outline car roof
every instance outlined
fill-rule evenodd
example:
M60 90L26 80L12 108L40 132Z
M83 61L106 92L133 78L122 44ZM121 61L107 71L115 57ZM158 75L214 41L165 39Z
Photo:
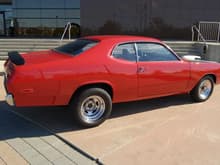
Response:
M103 41L123 42L136 42L140 41L139 42L143 41L146 42L154 42L161 43L161 41L155 38L147 37L140 36L124 35L98 35L94 36L88 36L83 38L94 40Z

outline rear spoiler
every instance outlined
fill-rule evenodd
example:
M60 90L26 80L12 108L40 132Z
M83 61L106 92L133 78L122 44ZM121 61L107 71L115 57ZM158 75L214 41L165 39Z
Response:
M10 51L12 52L8 52L8 56L10 61L17 65L24 65L25 64L25 60L24 59L19 53L20 52L14 51Z

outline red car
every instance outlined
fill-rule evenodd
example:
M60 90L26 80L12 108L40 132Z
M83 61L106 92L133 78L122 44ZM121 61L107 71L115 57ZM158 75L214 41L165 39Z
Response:
M89 127L98 125L104 121L110 115L112 107L112 103L125 102L165 96L185 93L189 93L195 101L200 102L205 101L209 98L213 91L214 84L220 83L220 63L197 60L193 61L185 60L179 57L167 46L159 40L152 38L132 36L92 36L78 39L67 44L51 50L24 54L20 54L17 52L9 52L9 58L5 64L5 86L7 93L6 100L9 105L16 106L52 106L69 105L69 108L73 111L75 118L81 125Z

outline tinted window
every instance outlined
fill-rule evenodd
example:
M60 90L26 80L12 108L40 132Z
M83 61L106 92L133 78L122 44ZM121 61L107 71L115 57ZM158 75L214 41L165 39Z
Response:
M136 55L135 51L134 44L122 44L118 46L117 46L113 51L112 55L116 58L118 59L122 59L128 61L136 61Z
M177 61L178 59L172 52L162 45L153 43L139 43L137 44L138 48L139 61Z
M57 48L55 48L55 50L63 53L69 53L67 54L77 55L93 47L98 43L97 41L82 39L78 39L74 41L64 45Z

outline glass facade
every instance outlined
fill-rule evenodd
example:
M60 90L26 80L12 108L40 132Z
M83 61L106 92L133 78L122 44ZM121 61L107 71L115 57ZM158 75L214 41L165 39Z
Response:
M5 0L4 3L0 1L0 36L3 35L7 35L8 33L7 29L8 29L10 25L10 21L12 18L12 5L10 5L10 4L7 0L7 4Z
M4 20L3 17L4 19L3 13L0 13L0 35L3 35L4 33Z
M13 4L13 18L14 33L19 36L23 36L44 37L60 37L64 30L65 25L69 22L74 23L80 25L80 0L13 0L12 4ZM79 33L79 29L73 27L72 30L73 35L77 35Z

